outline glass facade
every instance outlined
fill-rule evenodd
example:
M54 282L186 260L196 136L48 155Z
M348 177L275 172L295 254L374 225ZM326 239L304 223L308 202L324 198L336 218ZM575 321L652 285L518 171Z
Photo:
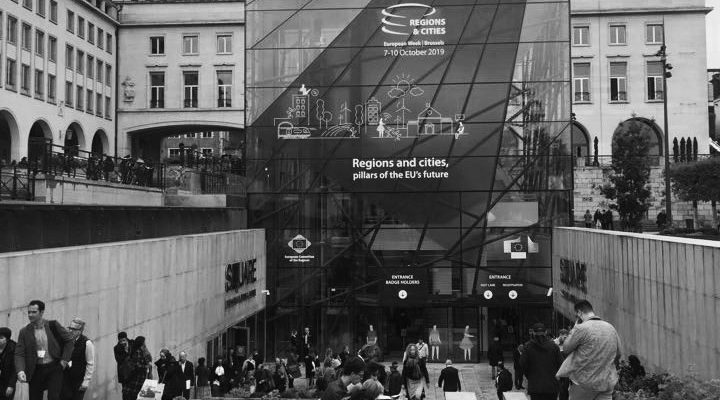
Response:
M569 67L569 6L567 1L495 0L429 0L425 4L385 0L257 0L247 3L246 61L247 151L250 226L267 228L269 332L275 336L276 353L281 353L290 330L311 327L317 349L361 348L372 324L384 354L398 351L436 325L443 342L439 357L463 361L463 331L470 326L473 362L487 349L488 335L498 334L508 347L522 339L528 325L538 321L551 324L551 227L569 223L572 196L571 113L572 88Z

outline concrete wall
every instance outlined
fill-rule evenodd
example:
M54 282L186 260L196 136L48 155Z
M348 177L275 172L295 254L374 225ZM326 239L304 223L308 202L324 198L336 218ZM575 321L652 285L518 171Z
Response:
M36 201L54 204L110 205L157 207L165 205L162 190L155 188L118 184L70 177L56 176L54 189L46 179L36 179L35 190Z
M584 213L588 209L593 213L598 209L607 209L609 202L600 192L600 188L609 182L609 176L613 171L608 167L579 166L574 169L574 214L576 222L582 222ZM694 225L696 229L704 227L712 227L712 207L710 202L698 202L697 220L695 220L695 213L692 202L679 201L673 194L672 201L672 207L674 224L680 227L685 227L685 219L694 219ZM649 220L654 222L659 212L665 209L665 184L662 167L651 167L649 186L651 191L650 206L648 213ZM620 217L615 213L616 220Z
M46 317L67 324L73 316L80 316L87 321L86 333L96 344L97 369L86 399L121 399L120 387L116 382L116 368L112 348L116 343L116 333L126 330L131 337L142 335L147 338L148 348L156 359L160 348L169 348L174 355L181 350L187 351L192 361L205 355L206 342L228 328L263 309L266 297L260 292L265 288L266 276L265 239L263 230L245 230L86 246L1 254L0 260L0 326L10 326L15 333L27 323L26 306L31 299L41 299L46 302ZM256 282L239 288L240 294L256 289L257 295L240 303L229 309L225 309L225 300L239 293L225 293L225 270L227 264L256 258Z
M720 374L720 344L718 340L720 299L717 294L720 289L720 242L575 228L557 228L553 235L553 272L554 304L557 310L570 319L574 319L573 304L575 299L588 299L593 305L598 315L615 326L623 341L624 357L635 353L650 371L667 371L686 376L689 365L693 365L693 371L703 379L717 378ZM587 272L562 282L561 259L585 265Z
M663 101L647 101L646 62L660 60L654 56L660 48L660 44L646 44L645 28L648 23L664 24L668 56L666 60L674 66L673 77L667 80L669 139L671 147L673 138L697 137L700 154L708 153L709 129L708 125L705 16L706 10L702 0L643 0L629 2L620 0L572 0L572 26L589 26L589 46L571 46L572 63L591 63L590 82L591 101L586 104L575 103L573 107L578 122L586 128L590 137L590 150L595 136L599 138L599 155L611 155L612 136L619 123L636 116L655 121L660 131L664 131ZM627 62L627 102L610 102L609 62ZM609 45L609 24L626 24L627 45Z

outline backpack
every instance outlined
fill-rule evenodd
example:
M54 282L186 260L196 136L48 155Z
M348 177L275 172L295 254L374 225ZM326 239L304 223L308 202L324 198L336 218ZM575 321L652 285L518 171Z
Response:
M420 369L419 365L415 364L408 372L408 378L414 380L418 380L422 378L422 373Z
M510 391L513 387L513 383L512 374L508 370L504 369L498 373L496 379L497 389L502 392Z

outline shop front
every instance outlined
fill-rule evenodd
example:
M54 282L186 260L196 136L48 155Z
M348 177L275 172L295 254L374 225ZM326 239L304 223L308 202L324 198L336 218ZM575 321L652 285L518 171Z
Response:
M394 356L419 337L440 339L438 358L450 356L457 361L477 361L487 348L488 336L498 333L508 348L519 342L532 322L551 323L551 228L569 222L572 192L572 157L570 153L569 11L568 2L434 1L426 4L391 1L308 1L301 6L264 0L247 4L247 153L250 226L267 229L268 285L275 289L268 299L268 329L276 354L286 351L289 331L310 328L315 349L360 349L375 336L384 356Z

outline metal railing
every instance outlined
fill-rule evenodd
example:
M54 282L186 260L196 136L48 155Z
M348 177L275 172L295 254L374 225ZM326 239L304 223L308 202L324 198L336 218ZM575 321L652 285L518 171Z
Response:
M577 157L575 166L583 166L592 167L611 167L613 155L603 155L601 156L591 156ZM678 157L676 159L672 154L670 157L670 163L674 164L691 163L697 161L708 159L715 155L709 154L698 154L690 157L690 159ZM646 157L650 162L650 166L662 166L664 161L664 156L660 155L651 155Z
M31 152L30 160L23 158L19 164L26 164L33 175L39 174L65 176L96 181L103 181L129 185L164 188L165 165L160 163L146 163L141 159L135 159L128 157L118 158L80 150L73 146L61 146L46 142L43 146L34 145L35 151Z
M7 166L0 166L0 201L4 199L33 201L35 197L35 176L28 167L28 165L20 166L15 162Z

